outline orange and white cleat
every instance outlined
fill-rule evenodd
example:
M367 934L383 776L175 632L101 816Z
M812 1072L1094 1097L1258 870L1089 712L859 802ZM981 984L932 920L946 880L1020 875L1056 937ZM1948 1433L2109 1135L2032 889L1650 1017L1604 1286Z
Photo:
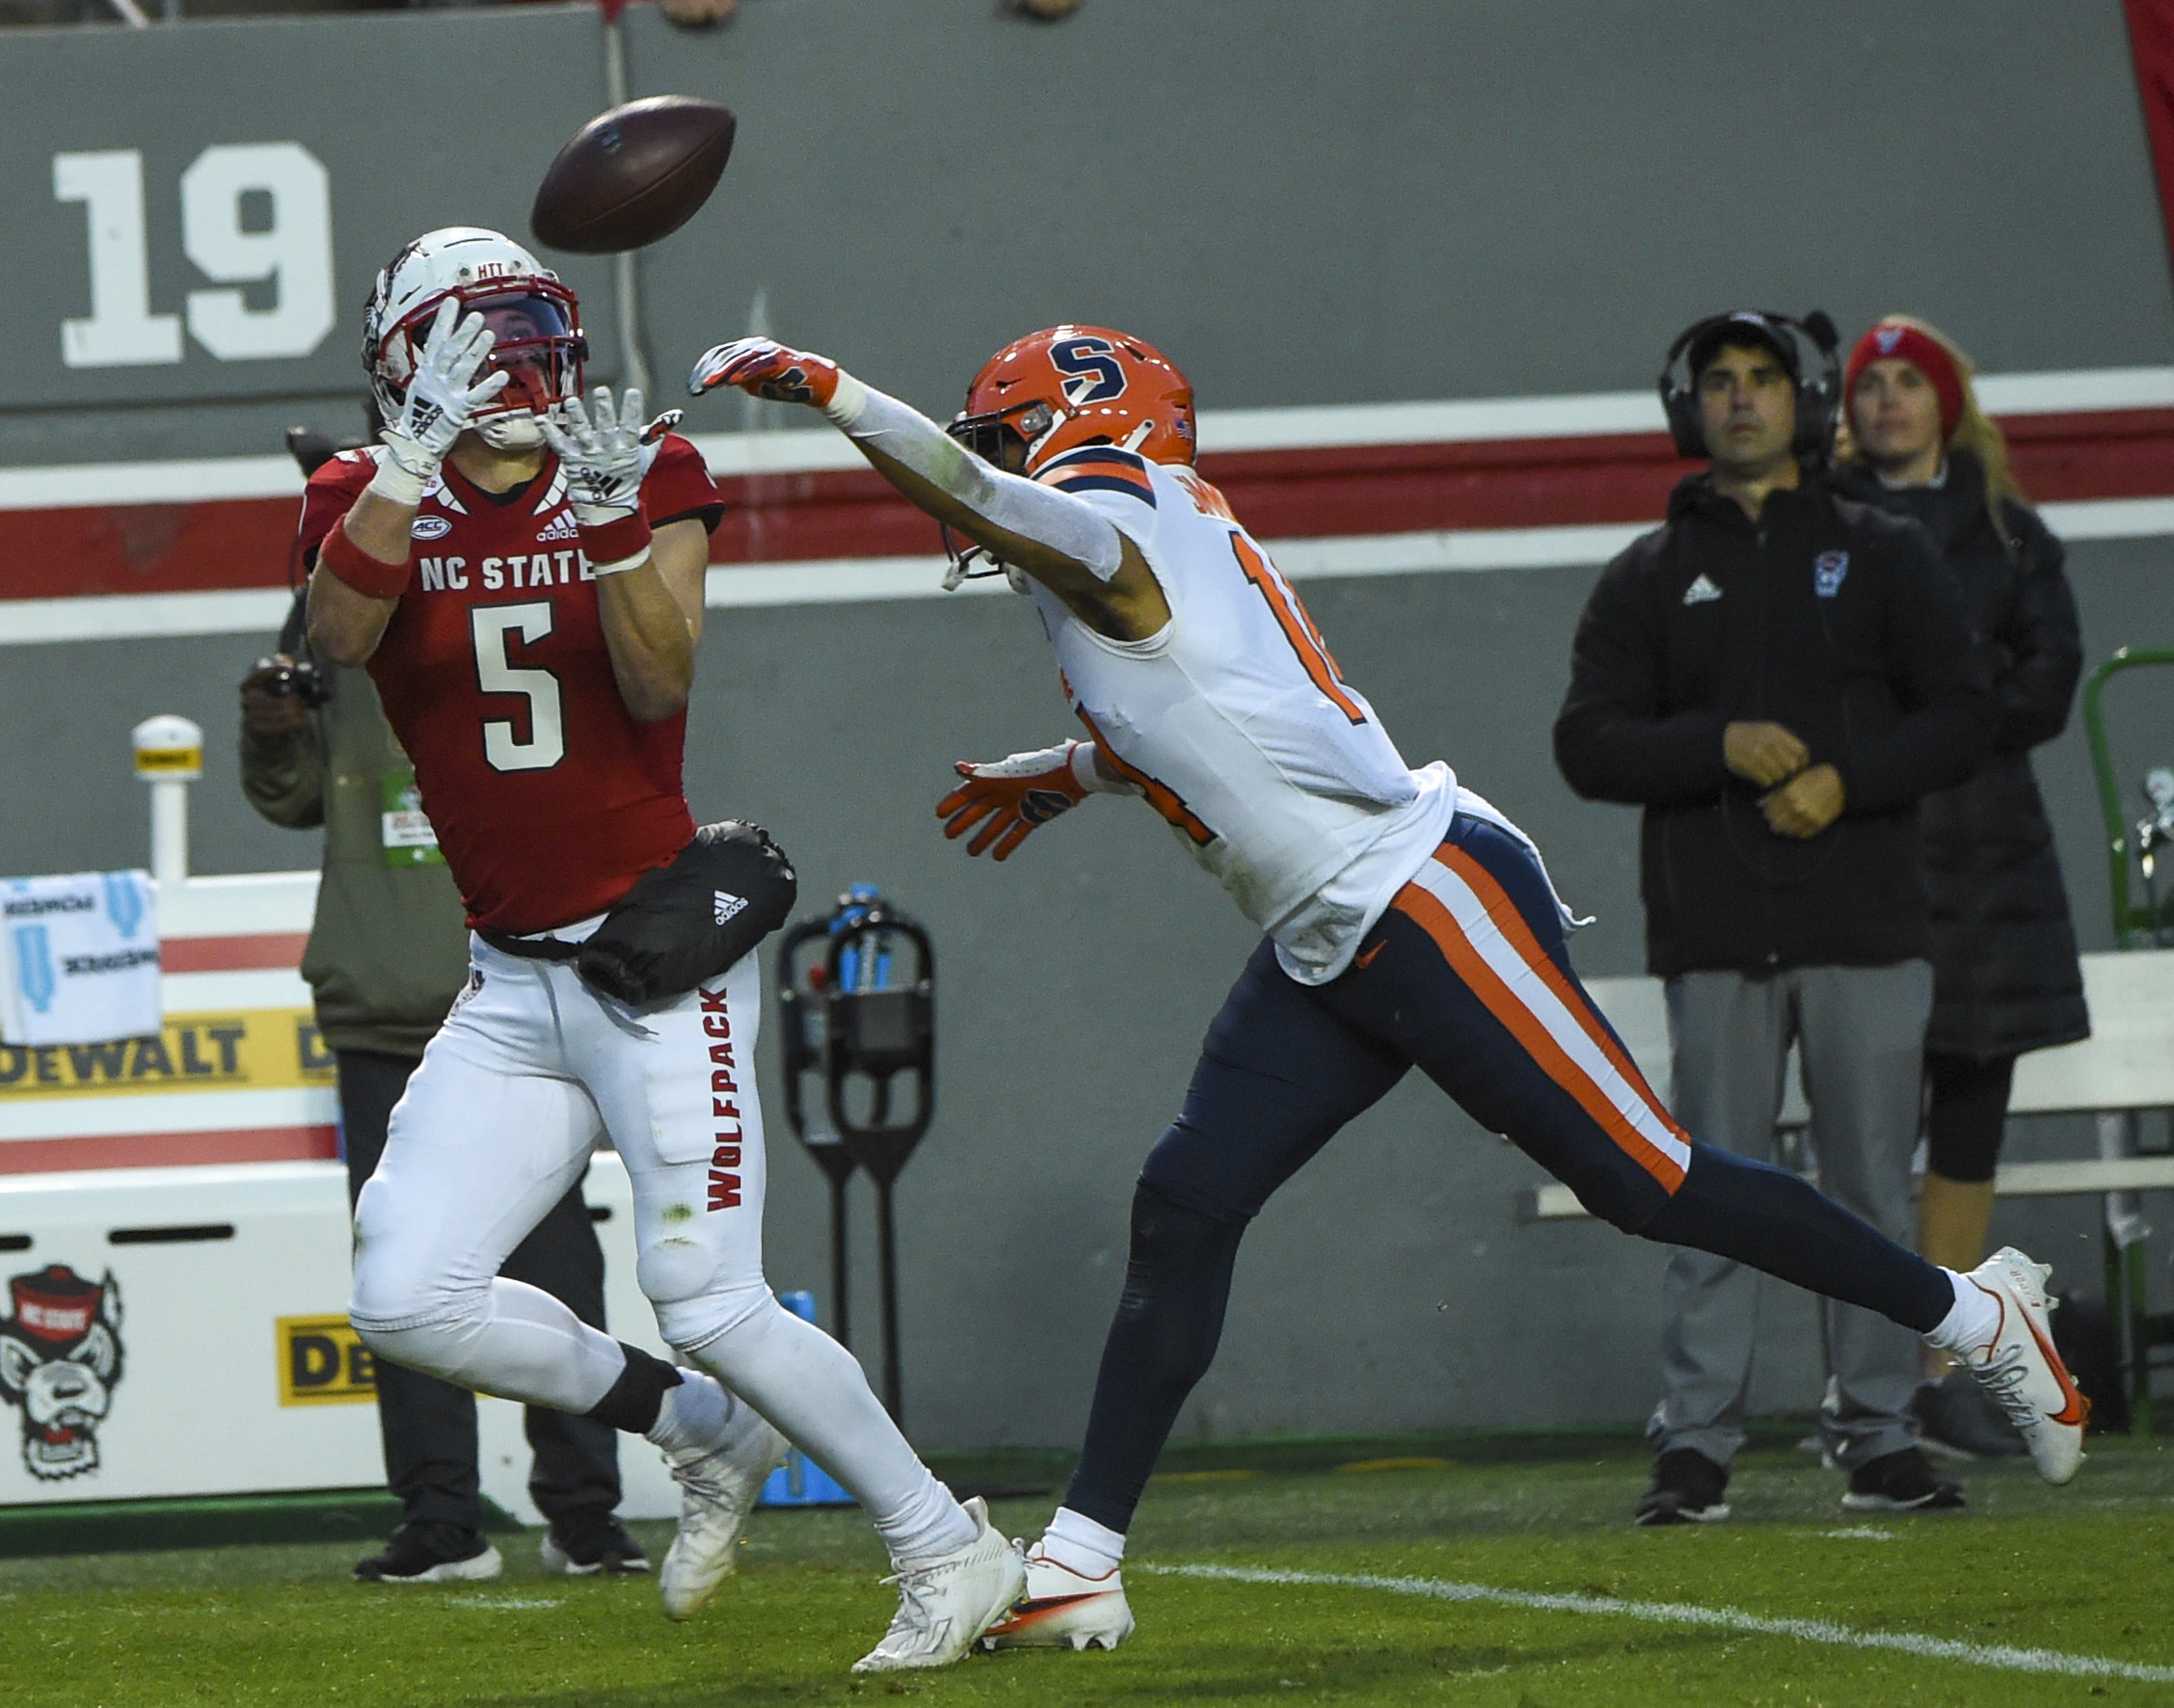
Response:
M1961 1359L2022 1434L2042 1479L2060 1485L2075 1478L2082 1458L2082 1440L2090 1407L2067 1371L2053 1342L2045 1286L2052 1270L2008 1246L1985 1261L1967 1277L2000 1304L1998 1331L1984 1345L1963 1350Z
M1038 1542L1026 1556L1026 1590L1006 1618L991 1626L980 1639L982 1648L1069 1647L1077 1651L1093 1646L1112 1651L1134 1630L1135 1622L1122 1587L1120 1567L1089 1578L1046 1556Z

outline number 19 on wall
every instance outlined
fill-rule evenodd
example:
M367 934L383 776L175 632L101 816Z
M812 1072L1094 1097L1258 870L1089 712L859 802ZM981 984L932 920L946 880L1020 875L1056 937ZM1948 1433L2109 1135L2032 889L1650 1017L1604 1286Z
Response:
M153 312L150 303L142 154L135 148L54 155L54 198L86 205L91 314L61 324L63 361L69 369L169 364L182 360L182 327L211 356L227 361L303 357L312 353L335 322L329 182L325 167L299 143L275 143L207 147L181 174L178 187L184 253L201 274L222 288L191 290L182 314ZM269 305L253 306L240 284L271 284Z

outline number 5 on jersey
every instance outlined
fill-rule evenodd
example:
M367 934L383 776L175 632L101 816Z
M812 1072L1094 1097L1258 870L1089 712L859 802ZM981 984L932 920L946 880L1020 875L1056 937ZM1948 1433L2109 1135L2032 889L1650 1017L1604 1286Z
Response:
M552 631L553 614L550 601L536 601L470 608L470 622L478 686L486 694L519 694L528 701L528 740L520 740L518 724L510 720L485 720L481 726L485 758L494 768L505 772L552 769L566 755L559 681L548 670L513 666L507 654L507 636L516 632L523 646L538 643Z

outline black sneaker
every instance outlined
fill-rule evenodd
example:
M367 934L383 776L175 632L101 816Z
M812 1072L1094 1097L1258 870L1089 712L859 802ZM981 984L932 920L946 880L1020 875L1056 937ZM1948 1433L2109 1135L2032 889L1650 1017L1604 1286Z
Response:
M547 1570L576 1576L603 1574L611 1576L646 1573L653 1569L645 1553L613 1514L605 1513L596 1518L586 1518L550 1529L539 1547L542 1562Z
M364 1582L407 1584L491 1580L501 1575L503 1559L486 1538L474 1532L441 1524L407 1524L395 1533L383 1552L356 1562L354 1577Z
M1842 1498L1842 1506L1850 1510L1900 1512L1960 1509L1967 1504L1962 1487L1936 1475L1921 1451L1912 1448L1886 1454L1863 1463L1850 1472L1848 1489Z
M1912 1397L1908 1411L1918 1426L1922 1447L1929 1453L1960 1459L1993 1458L2026 1455L2028 1448L2005 1415L1970 1372L1960 1367L1950 1370L1941 1381L1920 1384Z
M1691 1448L1663 1451L1655 1460L1651 1485L1640 1499L1635 1509L1635 1524L1641 1527L1712 1523L1727 1519L1731 1509L1723 1498L1730 1472Z

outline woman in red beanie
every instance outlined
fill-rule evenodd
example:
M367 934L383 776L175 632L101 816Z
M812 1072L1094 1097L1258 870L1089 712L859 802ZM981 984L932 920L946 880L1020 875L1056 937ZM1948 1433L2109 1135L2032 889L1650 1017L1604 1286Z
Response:
M2081 666L2080 627L2059 544L2027 504L2010 472L2003 437L1975 402L1970 359L1926 322L1892 314L1867 331L1852 351L1843 376L1849 433L1836 479L1846 495L1917 519L1926 526L1959 579L1991 673L2000 714L1994 753L1968 782L1920 801L1920 832L1930 914L1936 1001L1926 1041L1928 1162L1919 1213L1919 1250L1932 1262L1966 1268L1983 1256L1993 1204L1995 1168L2017 1055L2088 1036L2089 1026L2064 883L2027 753L2064 727ZM1963 1371L1953 1370L1920 1388L1913 1406L1927 1445L1976 1454L2022 1452L2022 1444Z

